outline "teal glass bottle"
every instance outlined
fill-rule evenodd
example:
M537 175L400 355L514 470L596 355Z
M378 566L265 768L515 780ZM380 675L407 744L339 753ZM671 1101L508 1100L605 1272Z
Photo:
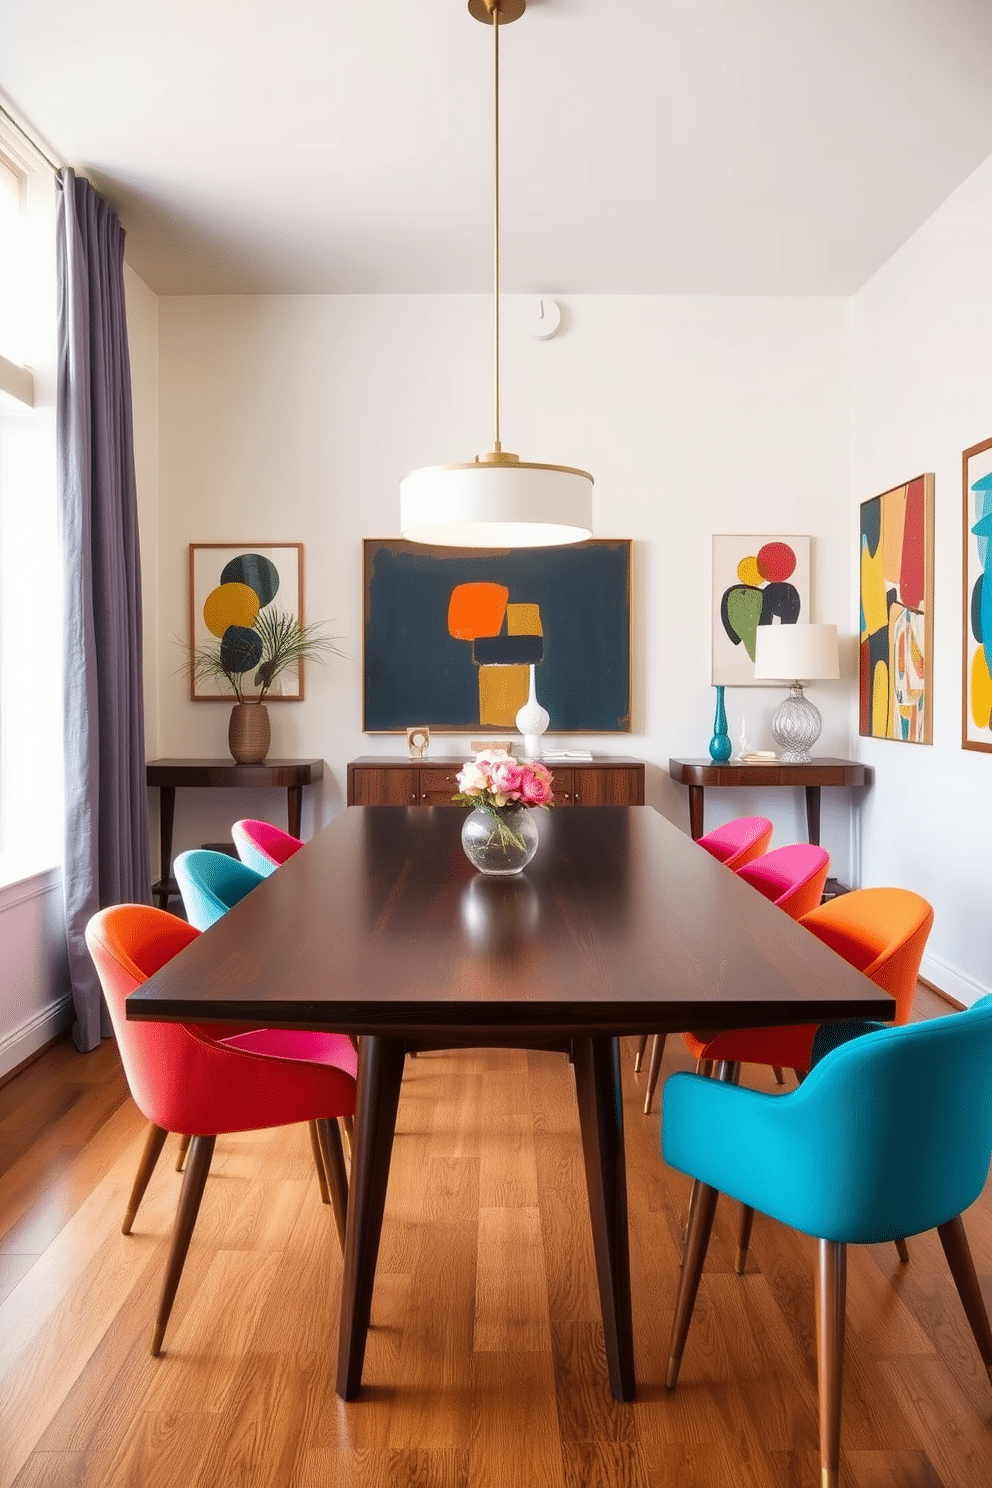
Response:
M709 745L709 752L713 762L724 762L730 759L732 751L732 745L728 732L727 718L724 700L724 685L718 685L715 689L717 696L713 735Z

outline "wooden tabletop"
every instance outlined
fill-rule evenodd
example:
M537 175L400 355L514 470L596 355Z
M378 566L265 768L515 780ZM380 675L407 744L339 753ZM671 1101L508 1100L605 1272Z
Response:
M524 875L505 881L476 875L460 849L461 812L428 808L352 807L128 999L129 1018L249 1021L266 1026L309 1026L411 1039L506 1043L531 1040L891 1015L892 1001L829 949L712 858L650 807L602 807L542 812L540 849Z

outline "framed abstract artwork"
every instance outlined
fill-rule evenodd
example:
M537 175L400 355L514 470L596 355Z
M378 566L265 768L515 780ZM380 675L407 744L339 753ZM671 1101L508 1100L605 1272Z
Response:
M925 744L932 743L933 681L934 476L930 472L860 504L859 548L860 582L859 728L862 736Z
M776 685L756 681L754 674L755 642L758 626L809 621L810 537L791 535L714 535L712 540L713 604L711 623L712 649L712 684L733 686Z
M395 539L364 540L364 731L402 732L422 724L432 731L514 730L516 714L528 698L532 674L537 701L550 713L550 732L614 733L630 731L631 541L597 540L562 547L485 551L426 546Z
M267 622L287 617L303 626L303 545L299 543L209 543L189 545L190 667L191 700L231 701L231 692L218 692L216 680L199 672L193 664L195 654L216 643L220 656L231 661L233 671L248 676L263 659L263 638ZM304 692L302 665L292 664L279 674L265 694L265 703L303 700Z
M992 579L986 582L992 535L992 438L963 451L962 460L963 510L963 685L962 748L992 753Z

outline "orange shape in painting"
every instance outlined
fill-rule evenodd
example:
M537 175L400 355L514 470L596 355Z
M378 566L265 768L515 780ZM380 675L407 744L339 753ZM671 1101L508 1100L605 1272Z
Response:
M254 627L259 608L259 596L250 586L236 582L221 584L209 593L203 605L203 616L206 627L214 636L222 637L229 626L233 625L250 629Z
M473 640L479 637L495 636L499 634L506 610L509 593L508 587L490 582L467 582L456 586L452 591L449 602L448 619L449 634L456 639Z
M507 634L511 636L518 635L543 636L539 605L531 603L509 603L506 610L507 622Z

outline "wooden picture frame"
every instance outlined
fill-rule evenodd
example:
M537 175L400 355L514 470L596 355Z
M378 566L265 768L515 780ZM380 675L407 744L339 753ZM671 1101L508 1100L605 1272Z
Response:
M861 736L927 745L932 743L933 699L934 476L931 471L861 503L859 531L859 731Z
M992 580L986 596L985 583L992 530L992 437L962 451L963 546L962 565L963 624L962 629L962 749L992 753L992 677L989 670L992 657ZM981 525L989 530L975 531Z
M233 693L210 690L209 684L198 683L193 667L194 653L214 641L219 642L232 626L250 634L255 613L271 606L275 611L292 615L302 626L305 622L303 608L303 543L193 543L189 544L190 700L235 702ZM303 664L285 668L265 694L265 703L304 700ZM222 586L230 586L230 595L226 598L218 593ZM211 602L209 626L203 610Z
M392 539L365 539L363 546L364 642L363 730L369 733L401 733L421 723L436 733L516 732L515 716L527 698L532 673L537 700L550 714L550 733L624 733L631 729L631 540L595 540L558 547L486 551L429 546Z

